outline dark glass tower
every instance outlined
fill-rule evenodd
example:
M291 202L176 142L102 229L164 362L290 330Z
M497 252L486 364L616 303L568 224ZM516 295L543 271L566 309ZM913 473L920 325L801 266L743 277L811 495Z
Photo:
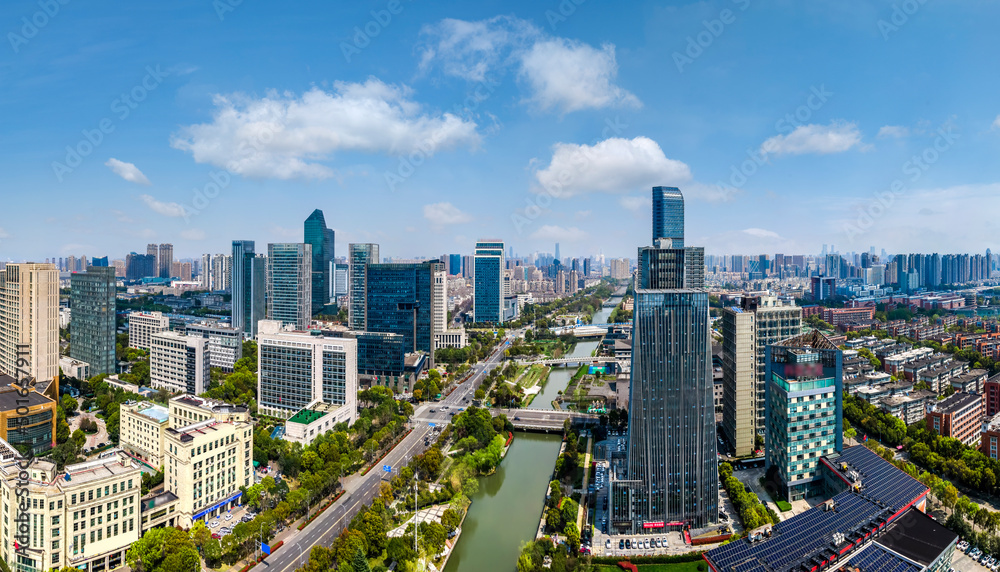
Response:
M255 241L241 240L234 240L232 244L232 277L231 281L232 301L232 325L249 339L257 334L257 322L265 318L265 295L266 283L264 258L255 256Z
M330 302L331 262L334 256L335 246L335 232L331 229L327 228L324 215L321 209L317 209L304 221L304 242L312 246L312 295L311 310L314 315L322 311L323 307Z
M366 332L400 334L403 338L406 352L422 351L432 354L434 347L434 336L433 309L435 305L433 283L434 272L443 272L443 264L437 260L419 263L390 263L368 264L367 272Z
M680 190L675 187L661 187L652 188L653 228L652 238L654 245L657 239L666 238L673 241L672 248L683 248L684 226L684 200Z
M639 249L639 281L636 288L633 324L633 358L630 383L628 448L624 471L619 471L612 483L611 520L616 533L634 533L667 527L705 527L718 518L718 483L708 293L703 288L703 269L687 267L703 263L699 248L677 248L683 242L682 223L679 232L667 237L671 242L655 241L658 246ZM683 213L667 212L656 213L657 195L662 195L662 186L654 189L654 236L659 221L683 220ZM663 208L683 210L683 199L678 189L669 189L673 194Z
M379 262L379 245L371 243L360 243L358 244L349 244L348 273L349 317L349 327L356 331L366 331L367 265Z
M71 277L71 308L74 315L70 325L71 335L70 355L74 358L89 363L91 375L105 373L112 374L116 373L116 338L115 334L116 308L116 286L115 269L111 267L91 267L85 272L74 273Z
M476 323L503 323L504 273L505 266L504 253L504 243L500 240L486 239L476 242L474 261L475 267L474 286L474 318Z

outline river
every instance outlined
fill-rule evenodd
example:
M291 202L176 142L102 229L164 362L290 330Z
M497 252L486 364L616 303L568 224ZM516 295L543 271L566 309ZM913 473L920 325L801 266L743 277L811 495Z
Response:
M478 492L472 496L472 504L462 527L462 534L443 572L474 571L515 571L521 543L532 540L536 532L548 485L561 442L560 435L517 432L505 459L494 474L480 479ZM533 400L531 407L549 409L558 392L566 388L576 368L554 368L541 394ZM578 344L570 355L574 357L589 356L600 342L586 341ZM606 323L613 308L602 308L592 319L592 323ZM615 297L609 301L617 305L621 298ZM502 486L506 480L511 481L506 488Z
M554 367L551 372L540 393L531 402L527 408L532 409L553 409L552 403L558 396L559 392L565 390L570 380L578 369L574 367ZM574 349L567 357L586 357L591 355L594 349L598 347L599 341L588 340L577 343ZM592 323L598 324L606 322L614 308L604 307L592 317ZM613 297L608 301L616 305L621 302L621 297Z

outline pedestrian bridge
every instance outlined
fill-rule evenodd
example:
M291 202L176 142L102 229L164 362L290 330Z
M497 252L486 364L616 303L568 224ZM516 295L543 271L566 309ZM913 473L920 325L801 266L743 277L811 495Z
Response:
M495 416L502 414L506 415L508 420L519 430L549 432L562 430L567 419L571 420L571 423L583 423L594 422L598 421L598 416L574 411L558 410L526 409L512 409L492 408L491 413Z
M546 365L550 366L557 365L580 364L592 364L615 363L617 358L605 356L598 357L584 356L582 357L574 357L558 358L530 361L518 361L518 365Z

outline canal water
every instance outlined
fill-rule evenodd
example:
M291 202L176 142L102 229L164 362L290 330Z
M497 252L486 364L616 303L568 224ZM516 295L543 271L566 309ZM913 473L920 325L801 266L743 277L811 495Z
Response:
M515 571L521 543L533 539L536 532L553 466L561 444L561 436L554 434L538 434L517 432L505 459L494 474L480 479L478 492L472 496L472 504L462 527L462 535L449 560L444 572L472 571Z
M561 443L561 437L556 434L539 434L518 432L505 458L494 474L480 479L478 492L472 496L473 503L463 524L462 534L443 572L476 571L514 571L521 544L534 538L543 506L548 485ZM564 390L576 368L556 368L552 372L542 392L532 403L532 407L548 409L560 390ZM589 356L600 342L586 341L578 344L571 355L575 357ZM593 318L592 323L606 323L613 308L602 308ZM617 305L622 298L616 297L609 301Z
M558 396L559 392L565 390L571 378L576 372L578 368L561 366L553 368L539 395L534 398L527 408L532 409L553 409L552 403ZM598 347L600 341L589 340L577 343L574 349L567 357L586 357L591 355L594 349ZM606 323L614 308L604 307L592 317L592 323L597 324ZM621 297L614 297L608 301L616 306L621 301Z

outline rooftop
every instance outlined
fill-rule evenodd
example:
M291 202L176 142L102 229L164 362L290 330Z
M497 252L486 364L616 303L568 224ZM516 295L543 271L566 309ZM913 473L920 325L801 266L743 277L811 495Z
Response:
M160 424L168 422L169 417L169 413L166 407L150 402L141 402L136 409L136 413L147 417Z
M933 408L933 412L948 414L953 413L982 402L982 396L975 394L961 392L957 392L935 404Z
M877 544L885 547L897 554L921 564L925 567L933 563L942 552L958 538L956 534L915 508L910 508L888 526L885 532L879 537Z
M812 331L777 342L774 346L805 348L803 347L818 349L835 350L839 349L836 345L831 342L829 338L816 329Z
M310 409L303 409L290 418L287 422L307 425L324 417L328 413L324 411L318 411Z

